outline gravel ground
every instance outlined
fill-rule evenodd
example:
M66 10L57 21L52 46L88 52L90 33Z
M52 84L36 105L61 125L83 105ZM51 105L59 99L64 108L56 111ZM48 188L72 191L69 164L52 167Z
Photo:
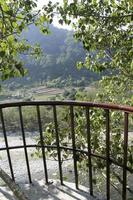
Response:
M10 150L11 159L15 177L17 182L21 182L28 183L27 167L26 166L24 150L22 149L16 149L14 150ZM38 158L32 157L31 155L35 150L35 148L28 148L28 153L29 163L31 171L31 175L33 180L36 179L42 179L43 176L45 179L43 167L43 162L41 158L40 159ZM10 176L9 166L7 158L7 154L6 151L1 151L0 154L0 159L1 157L0 164L1 168L4 169ZM48 173L51 179L51 175L56 173L58 170L58 163L55 161L47 160L47 165ZM22 138L18 136L8 136L9 146L22 145ZM35 144L36 140L32 137L27 137L26 139L26 143L29 144ZM2 137L0 137L0 147L4 147L4 141Z
M75 184L71 183L68 183L66 188L61 186L58 185L61 185L57 181L52 184L48 186L45 185L45 177L43 167L43 162L41 158L36 158L31 156L31 155L35 150L35 148L28 148L28 155L31 173L31 175L33 183L29 184L25 159L24 151L25 150L21 149L10 150L11 159L15 177L16 182L21 186L22 190L24 190L28 196L30 200L41 200L45 199L52 200L75 200L81 200L81 199L85 200L87 199L92 200L93 198L87 195L87 197L84 192L82 193L76 192L75 188ZM58 163L55 161L51 160L47 160L47 165L49 180L54 180L59 178L58 167ZM2 180L0 180L0 200L16 200L11 191L6 186ZM73 162L71 160L69 161L65 161L63 164L63 173L64 177L68 176L70 177L66 180L69 181L74 182ZM0 151L0 166L6 173L10 175L9 164L8 165L7 155L6 151ZM22 145L23 145L22 139L21 135L14 136L13 134L9 133L7 134L8 138L8 142L9 146ZM26 138L26 143L29 144L36 144L35 135L31 135L30 132ZM4 139L1 133L0 135L0 148L5 146ZM70 193L71 195L68 194Z
M45 187L44 188L45 177L43 167L43 162L41 158L36 158L31 156L31 155L35 150L35 148L28 148L28 154L31 173L33 184L29 186L29 182L27 173L27 169L25 159L24 150L22 149L10 150L13 168L16 181L28 195L30 198L30 200L42 200L47 198L44 198L44 194L46 195L49 200L51 199L60 200L60 199L56 197L54 192L54 197L50 197L48 191L50 187L53 187L53 193L56 189L54 188L58 185L49 186L49 188ZM49 179L51 180L59 179L58 167L58 163L55 161L47 160L47 166ZM74 182L73 162L71 160L63 163L63 173L64 177L68 177L67 181L70 182ZM0 200L16 200L13 195L11 191L6 187L2 180L0 180ZM5 172L9 174L10 176L9 166L7 158L7 154L6 151L0 151L0 167L5 170ZM8 136L8 140L9 146L21 145L23 144L21 135L19 135L15 136L9 133ZM26 140L26 144L36 144L35 135L27 134ZM2 134L0 134L0 148L5 146L4 141L4 137L3 139ZM111 199L120 199L120 196L116 196L114 192L113 194L113 198ZM77 196L76 200L81 200ZM91 200L93 199L88 197L85 199L89 199ZM70 200L70 197L66 199L63 200ZM61 200L63 199L62 196L61 196ZM131 180L133 178L130 176ZM61 195L63 194L61 193L59 194ZM73 200L75 198L71 198ZM131 181L128 182L132 182L132 180Z

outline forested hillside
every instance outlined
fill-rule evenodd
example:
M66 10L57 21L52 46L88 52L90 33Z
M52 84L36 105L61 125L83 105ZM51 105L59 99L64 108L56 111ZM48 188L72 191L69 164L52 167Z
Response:
M84 60L85 54L85 49L84 51L81 43L77 43L73 38L73 33L70 31L62 29L58 29L58 28L51 25L50 30L50 35L44 35L40 32L38 28L33 25L23 32L22 37L26 39L30 44L39 44L41 47L43 51L43 55L42 55L36 60L32 57L30 57L26 55L22 55L23 60L27 69L28 69L28 74L23 78L19 78L11 79L10 81L6 82L15 86L21 84L22 84L45 83L54 79L69 80L67 79L78 80L83 80L84 78L90 81L95 80L96 80L100 77L99 75L89 71L86 69L77 70L76 65L77 61L81 61Z

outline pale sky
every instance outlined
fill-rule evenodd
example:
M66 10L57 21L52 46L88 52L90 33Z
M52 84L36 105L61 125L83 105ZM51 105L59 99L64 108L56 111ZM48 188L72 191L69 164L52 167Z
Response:
M39 7L43 6L43 5L48 3L50 0L41 0L37 0L38 4ZM64 1L62 0L51 0L53 3L57 2L61 2L60 3Z
M70 30L71 30L73 29L69 26L65 25L61 25L58 23L58 19L56 18L54 18L54 23L53 21L54 26L57 26L58 28L62 28ZM37 3L38 1L37 5L38 3L38 8L42 8L43 5L48 3L50 0L38 0ZM52 2L53 3L58 2L62 3L64 1L62 0L51 0Z

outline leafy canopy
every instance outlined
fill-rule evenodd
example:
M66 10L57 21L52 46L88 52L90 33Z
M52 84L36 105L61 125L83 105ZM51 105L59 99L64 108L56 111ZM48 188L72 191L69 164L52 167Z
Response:
M82 42L84 47L86 50L86 58L84 62L78 62L78 68L86 67L90 70L98 72L104 71L108 71L110 74L110 76L106 77L102 80L102 88L104 88L106 92L106 98L102 99L105 101L109 101L126 103L132 104L129 100L127 103L124 99L128 96L127 92L131 91L133 86L133 63L132 58L133 54L132 43L132 37L133 31L132 27L133 11L132 9L133 5L132 1L128 0L127 1L121 0L122 1L112 0L71 0L73 1L64 0L63 6L57 6L52 12L59 14L60 18L59 23L71 24L75 31L74 36L77 40ZM119 98L119 100L115 98L112 99L112 93L118 93L118 90L122 91L123 99ZM108 85L108 88L103 87ZM111 97L107 98L108 94Z
M105 71L109 71L111 77L104 78L110 85L113 77L113 84L115 81L115 85L121 85L116 83L122 80L125 82L130 82L130 88L133 84L132 82L133 78L133 66L132 57L133 53L132 48L132 25L133 13L132 9L133 3L129 0L125 1L109 0L101 1L103 0L64 0L62 6L58 3L54 4L50 0L48 4L43 6L42 10L37 10L37 0L0 0L0 51L1 79L5 79L19 75L24 75L25 73L22 62L19 55L25 52L27 53L35 54L39 52L39 48L34 49L24 40L20 36L23 30L33 23L41 28L41 31L46 34L49 34L48 24L52 22L55 15L59 17L59 23L63 25L64 23L71 24L74 30L74 36L77 40L82 42L86 52L86 58L84 62L78 62L78 68L86 67L90 70L98 72Z
M31 47L26 40L22 38L21 34L29 25L35 23L33 24L38 25L43 33L48 34L48 23L52 22L51 16L45 16L43 12L40 11L42 10L37 10L37 5L36 0L0 0L0 79L4 80L14 76L25 75L26 70L24 70L20 55L29 53L33 55L36 54L40 53L40 49L39 46L37 46Z
M133 66L132 55L133 57L132 40L133 31L132 27L133 11L133 2L129 0L125 1L123 0L119 1L115 0L70 0L72 1L64 0L63 5L59 5L50 12L58 14L60 18L59 21L60 24L71 24L74 29L74 36L78 41L82 42L86 52L86 58L84 62L78 62L78 68L86 67L90 70L98 72L104 71L109 73L109 75L104 77L100 82L101 90L96 99L96 101L104 101L116 103L124 103L133 105L132 90L133 92ZM111 111L110 116L111 120L110 129L111 136L110 141L110 156L120 163L123 163L123 149L124 145L123 140L123 116L121 113ZM104 155L106 150L105 143L105 114L98 110L92 110L90 115L91 127L91 149L95 154L100 153L100 155ZM85 149L83 145L88 143L85 139L84 130L86 128L81 126L85 124L84 112L83 114L81 110L76 112L75 116L76 138L78 143L76 143L79 149ZM100 178L102 177L102 173L106 178L106 163L98 159L93 160L93 168L95 173L97 168L96 176L100 173ZM119 172L119 167L112 167L113 174L111 174L111 182L115 189L123 181ZM132 155L133 149L132 140L128 147L128 164L129 170L132 174L133 159ZM77 155L77 160L80 164L82 169L87 167L89 163L83 163L88 160ZM53 129L50 124L44 131L44 135L51 134L53 133ZM61 129L61 134L63 131L67 134L69 130ZM130 118L130 124L132 124L132 118ZM69 153L63 157L69 156ZM63 138L66 139L66 134ZM101 186L101 181L98 181ZM84 96L83 98L80 100L84 100ZM130 126L130 127L132 131L132 126Z

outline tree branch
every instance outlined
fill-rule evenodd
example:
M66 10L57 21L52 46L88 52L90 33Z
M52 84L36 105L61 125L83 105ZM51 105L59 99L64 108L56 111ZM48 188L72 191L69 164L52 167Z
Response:
M82 13L78 12L80 13L75 13L69 14L74 16L76 17L80 16L78 17L93 17L107 19L117 19L118 18L119 19L120 18L133 17L133 13L129 14L121 15L113 16L109 16L101 15L96 13L92 14L88 14L88 10L87 12L83 11Z

